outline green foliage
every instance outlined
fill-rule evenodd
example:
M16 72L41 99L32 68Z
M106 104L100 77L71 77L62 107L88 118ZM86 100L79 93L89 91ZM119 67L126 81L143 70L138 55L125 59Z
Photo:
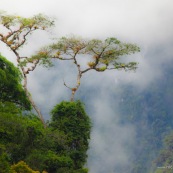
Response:
M52 121L48 128L45 129L39 119L34 115L25 113L24 115L22 112L24 101L28 101L20 83L21 81L21 75L18 69L14 67L12 63L8 62L4 57L0 57L0 68L1 81L0 85L2 89L1 91L0 104L0 169L2 173L7 173L11 171L10 173L21 173L23 172L34 173L33 169L41 171L47 170L50 173L55 173L59 172L64 173L70 173L86 172L86 169L82 169L87 157L86 152L88 148L88 141L90 134L90 121L84 110L84 108L81 102L63 102L52 111ZM13 165L10 171L10 165L14 163L18 164ZM60 110L61 113L60 120L58 115ZM58 124L61 124L60 128L56 128ZM21 95L16 95L18 91ZM22 160L26 162L19 162Z
M2 102L0 100L0 112L3 113L8 113L17 114L21 114L21 109L20 108L16 106L17 105L12 102L4 102L6 101Z
M10 159L12 162L16 162L23 159L24 156L25 158L27 148L28 148L30 144L28 143L27 145L27 141L28 135L25 126L26 124L25 119L26 118L21 115L16 114L12 113L2 112L0 114L0 134L1 138L0 139L0 143L5 145L5 151L8 153L10 153Z
M62 118L61 124L61 128L57 128L58 122L56 118L57 108L52 111L55 116L49 127L45 129L42 125L38 118L34 115L27 115L23 116L20 110L18 110L14 104L10 103L2 104L3 109L0 110L0 153L1 155L0 160L2 164L0 164L0 168L4 173L8 173L9 167L12 163L17 163L22 160L26 162L32 169L42 171L46 171L50 173L66 173L66 172L70 173L87 172L82 168L85 163L87 157L86 152L88 148L88 142L90 130L90 122L88 117L84 111L83 106L80 102L62 102L66 105L60 105L60 108L58 108L58 112L62 112L61 107L65 112L61 114ZM25 164L17 164L19 169L13 169L18 173L17 171L25 171L28 169ZM71 120L73 124L69 127L67 126L71 123L65 120L63 124L63 115L69 117L70 122ZM12 105L14 109L10 109ZM67 114L63 114L66 112L67 110ZM72 111L72 114L69 112Z
M85 112L83 104L79 101L73 102L66 102L64 101L59 104L55 106L51 113L52 113L52 123L49 125L54 129L56 129L63 132L67 137L67 142L68 148L67 152L73 161L74 163L74 168L77 169L82 168L85 163L87 156L86 152L88 148L90 135L91 125L90 120L86 113Z
M68 169L72 168L73 163L70 157L68 156L63 155L59 155L53 151L47 150L42 150L36 149L38 150L34 150L27 156L26 161L32 168L41 170L45 170L51 173L57 172L59 169L60 168L68 168Z
M3 152L5 151L5 145L0 144L0 169L1 173L8 173L10 169L9 158L7 154L8 153Z
M26 94L21 84L21 74L17 68L10 62L0 55L0 101L3 102L12 102L16 104L22 108L28 109L28 111L31 107L30 103L26 96Z

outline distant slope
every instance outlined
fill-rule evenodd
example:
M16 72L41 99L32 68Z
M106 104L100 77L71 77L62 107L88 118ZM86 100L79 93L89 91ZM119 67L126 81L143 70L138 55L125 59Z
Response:
M119 102L120 111L121 117L121 123L131 123L135 127L137 135L136 136L136 142L135 140L136 145L132 149L134 154L132 156L132 164L129 173L149 173L152 168L153 162L156 158L163 146L163 139L169 134L170 134L173 129L173 105L172 107L173 99L173 69L171 64L163 66L164 70L162 75L159 80L153 81L149 87L142 92L138 91L138 89L133 86L126 86L122 87L122 100L124 101Z

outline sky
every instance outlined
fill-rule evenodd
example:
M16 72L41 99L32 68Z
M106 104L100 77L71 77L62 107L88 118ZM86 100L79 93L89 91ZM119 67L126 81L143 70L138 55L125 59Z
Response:
M128 165L129 155L124 146L125 143L133 144L135 137L135 131L133 126L122 127L118 122L120 116L111 105L111 92L115 92L121 84L132 83L140 90L143 90L149 86L153 80L157 80L162 74L162 66L172 61L173 57L173 1L171 0L96 0L44 0L40 1L30 0L0 0L0 10L3 10L10 14L16 14L26 17L30 17L36 14L41 13L45 14L55 19L56 26L48 33L40 32L32 35L27 44L21 52L26 55L31 55L42 46L50 43L52 38L58 38L64 36L75 35L87 38L92 38L105 39L108 37L115 37L125 42L135 43L141 48L141 52L133 56L130 56L129 59L133 59L139 63L139 67L135 73L131 72L113 71L100 74L91 72L85 75L82 80L81 87L78 93L78 97L87 95L87 92L92 92L92 88L98 88L98 92L89 97L87 102L90 106L90 112L93 124L92 133L90 144L89 156L87 165L90 169L90 173L100 173L108 170L114 172L114 165ZM70 94L67 88L63 87L63 79L72 86L75 79L75 70L72 65L62 62L58 62L55 67L48 70L41 67L37 68L29 77L29 89L32 94L34 99L39 107L41 107L46 119L49 119L48 114L54 105L63 100L67 100ZM16 64L14 55L0 42L0 53Z

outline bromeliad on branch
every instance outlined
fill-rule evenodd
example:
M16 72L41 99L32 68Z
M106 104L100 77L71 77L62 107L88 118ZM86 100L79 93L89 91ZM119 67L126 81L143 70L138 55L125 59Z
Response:
M35 55L31 58L38 58L41 63L45 65L45 64L52 65L51 59L65 60L69 60L73 62L76 67L78 72L77 74L77 78L76 85L73 87L69 87L64 81L64 85L71 90L71 99L69 100L73 101L74 100L74 96L80 85L83 74L91 70L94 70L98 72L102 72L108 70L134 70L138 67L136 62L122 62L122 58L121 57L128 55L133 54L140 51L139 47L134 44L129 44L120 42L118 39L114 38L108 38L104 41L96 39L88 40L83 39L75 37L71 37L67 38L65 37L60 38L57 42L53 44L43 48ZM85 56L86 58L86 54L91 59L86 63L86 68L82 68L80 62L79 64L79 59ZM41 56L41 52L44 52L44 56L43 53Z

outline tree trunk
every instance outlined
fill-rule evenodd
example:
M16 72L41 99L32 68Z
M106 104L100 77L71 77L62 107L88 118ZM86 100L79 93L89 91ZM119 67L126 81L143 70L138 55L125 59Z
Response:
M74 101L74 97L76 90L75 92L72 88L72 92L70 101L73 102Z
M23 86L29 100L32 106L35 110L37 113L39 118L44 126L45 129L46 127L46 125L42 114L41 113L41 112L36 105L33 99L32 98L32 97L29 92L27 88L27 77L25 73L24 76L24 82Z

